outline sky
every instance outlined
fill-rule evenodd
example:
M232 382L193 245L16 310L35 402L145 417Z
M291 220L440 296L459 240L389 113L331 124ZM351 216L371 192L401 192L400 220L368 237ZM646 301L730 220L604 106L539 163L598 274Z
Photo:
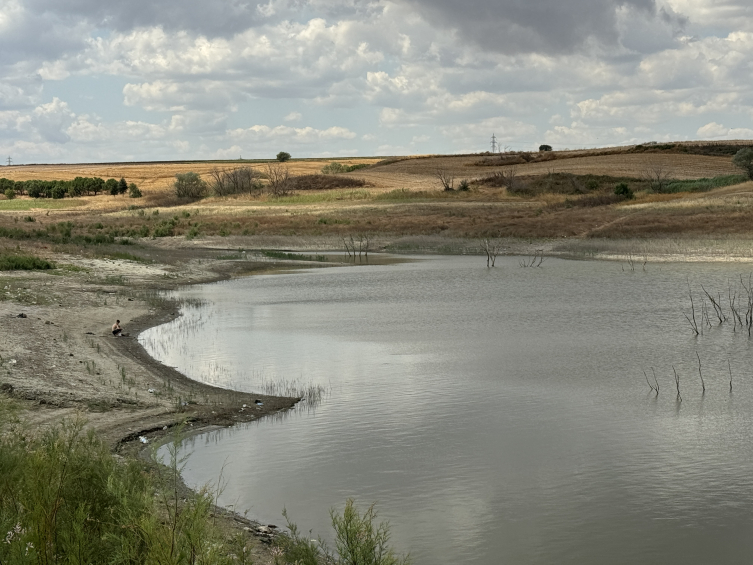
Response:
M503 150L530 150L547 143L555 149L594 147L674 140L753 138L753 2L747 0L281 0L15 0L0 0L0 165L10 157L15 164L151 160L269 158L284 150L296 157L332 157L476 152L489 150L493 133Z

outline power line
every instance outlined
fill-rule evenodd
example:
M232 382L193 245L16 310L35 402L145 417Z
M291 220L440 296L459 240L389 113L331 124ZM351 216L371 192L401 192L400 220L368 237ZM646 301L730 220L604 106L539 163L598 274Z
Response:
M11 166L12 164L12 158L9 156L8 155L7 162L7 166Z

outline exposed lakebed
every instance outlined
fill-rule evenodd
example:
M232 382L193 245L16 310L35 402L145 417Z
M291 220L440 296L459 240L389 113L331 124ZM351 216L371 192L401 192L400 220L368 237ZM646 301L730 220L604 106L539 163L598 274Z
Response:
M189 300L179 318L140 335L149 353L198 381L245 391L315 385L324 388L323 398L276 417L189 438L185 447L192 451L183 475L194 486L222 478L227 483L220 501L265 522L280 524L283 506L302 529L330 535L328 509L353 496L364 506L374 501L393 528L393 542L400 551L410 551L417 565L472 563L744 563L753 555L753 386L753 353L747 331L733 331L731 321L694 336L683 314L689 311L688 282L693 291L700 320L701 286L726 300L729 285L741 293L740 275L748 276L751 267L739 264L653 264L631 267L614 262L546 260L541 268L520 268L518 258L499 258L495 269L487 269L481 257L423 257L412 263L330 268L252 277L188 288L178 295ZM661 390L652 394L642 373L654 367ZM683 402L677 402L672 365L679 373ZM696 351L702 360L706 390L702 395Z

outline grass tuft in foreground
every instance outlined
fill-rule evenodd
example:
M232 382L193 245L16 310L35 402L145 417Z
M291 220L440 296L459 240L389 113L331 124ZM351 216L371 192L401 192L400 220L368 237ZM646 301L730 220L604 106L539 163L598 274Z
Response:
M0 251L0 271L21 270L47 270L56 268L55 264L51 262L32 255L19 253Z

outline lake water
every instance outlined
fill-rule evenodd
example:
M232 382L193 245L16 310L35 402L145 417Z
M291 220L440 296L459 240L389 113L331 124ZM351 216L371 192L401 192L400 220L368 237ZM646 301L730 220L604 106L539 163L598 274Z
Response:
M265 522L280 524L283 506L302 529L330 536L329 510L353 496L363 507L375 501L381 517L390 521L397 550L411 553L417 565L524 563L528 564L749 563L753 557L753 358L748 332L733 331L731 321L694 336L683 314L689 312L688 283L692 287L700 320L701 288L727 296L729 285L741 292L740 275L748 276L752 267L740 264L652 264L632 270L616 262L546 260L541 268L521 268L517 258L499 258L495 269L487 269L481 257L424 257L406 264L312 269L288 274L258 276L190 288L178 294L204 302L183 307L183 317L144 333L140 339L154 356L197 380L250 392L275 383L325 386L323 402L254 423L189 438L185 447L193 452L183 473L189 484L200 485L223 476L227 484L220 501ZM661 388L658 397L649 390L642 372L654 368ZM696 353L701 357L707 391L702 395ZM672 366L678 371L683 401L678 403Z

